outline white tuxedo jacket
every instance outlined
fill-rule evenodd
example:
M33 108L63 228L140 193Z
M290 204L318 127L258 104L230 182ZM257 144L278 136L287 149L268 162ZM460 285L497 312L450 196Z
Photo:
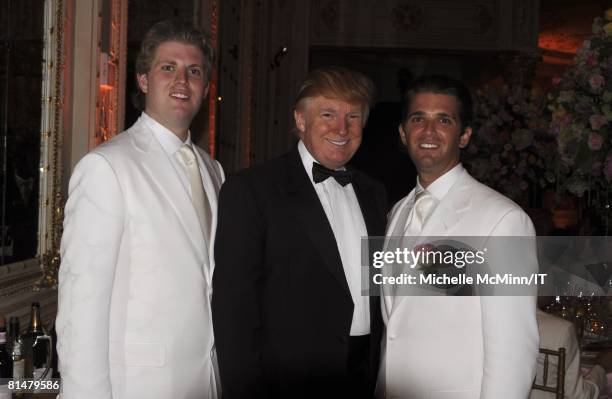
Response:
M57 319L58 351L63 382L62 399L156 399L196 399L216 397L216 390L212 358L214 354L210 302L213 262L212 243L204 243L201 228L189 194L181 183L177 171L142 116L131 128L95 149L78 163L70 180L69 197L66 206L61 251L62 260L59 275L59 306ZM211 206L213 229L216 224L217 194L224 177L221 166L199 148L197 154L204 186Z
M382 304L386 333L382 343L381 365L377 389L378 397L417 399L527 399L535 373L535 367L538 350L535 296L474 296L470 297L418 296L391 296L384 287ZM455 183L438 204L423 226L422 236L482 236L481 248L495 244L486 239L493 236L534 236L534 229L528 216L512 201L475 180L464 169ZM391 211L386 235L403 235L403 228L415 195L414 189L408 196L398 202ZM507 259L493 259L492 263L507 271L517 264L526 265L529 270L537 271L537 261L535 249Z

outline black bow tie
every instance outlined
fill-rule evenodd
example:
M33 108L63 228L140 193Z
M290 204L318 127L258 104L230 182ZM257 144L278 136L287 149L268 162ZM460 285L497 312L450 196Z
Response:
M312 171L313 175L313 180L315 183L319 183L325 180L329 177L333 177L340 185L345 186L351 182L352 176L352 172L347 170L333 170L329 169L318 163L314 162L313 163Z

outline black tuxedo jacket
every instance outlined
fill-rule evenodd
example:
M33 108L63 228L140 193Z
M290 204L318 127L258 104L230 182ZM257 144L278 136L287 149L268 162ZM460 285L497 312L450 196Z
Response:
M227 180L220 192L218 222L215 245L215 269L213 281L212 316L224 398L284 397L345 397L347 386L347 360L349 336L353 312L353 304L332 230L296 148L279 158L242 172ZM383 185L355 170L353 183L369 236L384 236L386 220L386 199ZM370 355L370 387L373 388L378 365L382 324L379 297L370 297L371 330ZM363 397L371 397L372 393L362 391Z

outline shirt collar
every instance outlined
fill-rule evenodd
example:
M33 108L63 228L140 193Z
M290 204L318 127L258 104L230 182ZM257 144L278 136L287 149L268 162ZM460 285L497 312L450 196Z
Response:
M313 179L312 168L314 162L317 162L307 149L302 140L299 140L298 145L298 150L302 163L312 183Z
M428 186L426 190L431 194L438 200L441 200L455 183L463 171L464 169L461 163L458 163L457 165L438 178ZM416 192L422 191L424 189L420 183L418 176L417 178Z
M170 156L174 155L184 143L192 147L192 143L189 130L188 130L185 142L181 141L174 133L144 112L143 111L141 116L145 122L151 129L167 155Z

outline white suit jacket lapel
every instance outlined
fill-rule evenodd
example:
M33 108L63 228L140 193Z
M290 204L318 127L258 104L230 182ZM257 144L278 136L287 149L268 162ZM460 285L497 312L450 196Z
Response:
M420 237L427 241L427 237L436 237L452 235L452 232L461 220L463 214L472 208L470 192L471 179L465 170L457 180L438 204L426 221L421 232ZM403 208L398 210L395 220L391 220L389 227L393 229L394 234L404 234L398 232L402 229L405 222L411 209L410 204L414 195L414 189L406 198ZM387 307L392 313L402 303L405 296L399 296L397 297L385 298Z
M394 251L397 243L399 239L405 235L405 224L414 203L415 190L413 189L406 197L398 202L391 211L388 218L388 224L386 230L386 236L383 249L386 251ZM384 303L383 310L387 312L382 316L388 320L398 300L395 296L395 287L390 285L383 285L381 289L382 299ZM389 269L383 271L383 275L391 275L392 271ZM394 241L389 241L392 236Z
M460 221L464 213L471 209L470 178L465 169L453 185L435 208L423 227L421 236L443 236L450 233Z
M181 183L176 171L160 143L156 140L152 131L140 120L137 122L139 129L134 130L132 137L134 146L140 151L141 155L142 166L148 173L152 181L156 182L159 189L160 195L164 196L177 215L181 224L185 230L186 234L193 245L196 252L203 260L205 256L205 249L202 244L203 242L203 235L198 221L198 217L189 195L185 188Z
M389 216L389 220L388 225L386 231L386 236L403 236L405 231L405 224L414 202L415 190L413 189L409 194L396 205Z
M218 199L217 197L222 183L216 174L212 173L215 167L213 164L215 161L209 158L205 160L200 152L199 148L195 151L203 182L203 186L205 190L207 198L209 202L212 216L211 223L211 234L209 242L206 245L206 251L205 255L207 258L203 266L205 268L204 272L209 286L212 286L212 275L214 267L213 246L216 230L217 219Z

